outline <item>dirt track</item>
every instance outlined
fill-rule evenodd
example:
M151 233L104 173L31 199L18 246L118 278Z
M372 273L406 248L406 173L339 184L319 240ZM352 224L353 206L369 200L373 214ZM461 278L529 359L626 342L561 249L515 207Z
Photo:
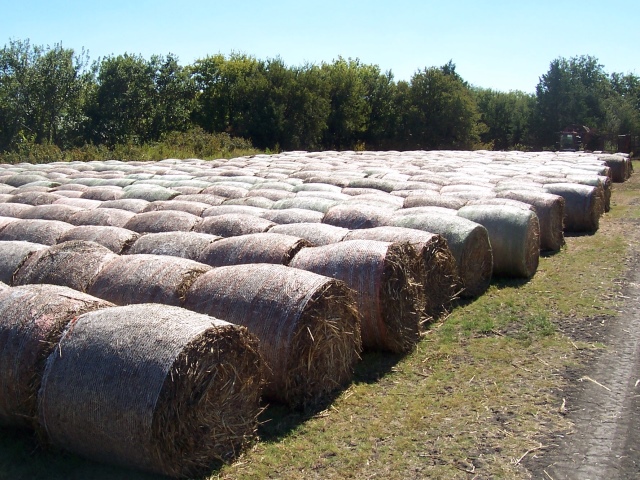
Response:
M574 425L573 432L565 432L549 439L546 447L532 454L525 464L535 479L578 479L582 480L617 479L640 479L640 268L640 251L636 250L627 263L628 272L622 288L622 303L619 316L584 319L565 328L565 333L575 340L603 343L607 348L596 350L587 349L580 353L587 360L583 367L568 373L570 387L558 396L566 401L562 408ZM638 225L630 225L631 231L637 236Z

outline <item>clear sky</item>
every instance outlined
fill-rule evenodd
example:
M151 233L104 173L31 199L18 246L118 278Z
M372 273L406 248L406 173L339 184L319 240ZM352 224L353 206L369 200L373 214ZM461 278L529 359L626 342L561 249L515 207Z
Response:
M541 75L547 72L550 62L557 58L590 55L598 59L607 73L619 72L640 75L640 0L567 1L471 0L434 1L430 0L272 0L268 1L248 0L115 0L96 2L88 0L0 0L0 46L12 40L30 40L33 45L53 45L61 42L64 48L87 49L91 60L113 54L139 54L146 58L154 54L175 53L183 66L215 53L242 52L264 60L279 56L289 66L332 61L339 56L359 59L364 63L377 65L384 71L391 70L396 80L409 80L418 69L443 65L452 59L460 76L473 85L502 91L519 90L533 93Z

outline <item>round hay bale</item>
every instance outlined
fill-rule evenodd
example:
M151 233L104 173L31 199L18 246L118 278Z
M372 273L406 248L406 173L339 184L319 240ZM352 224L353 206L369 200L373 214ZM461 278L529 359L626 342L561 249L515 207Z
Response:
M267 210L259 207L242 205L220 205L218 206L213 206L207 209L200 215L204 218L205 217L216 216L228 214L244 214L258 217Z
M259 215L262 217L277 224L306 223L321 223L324 216L324 214L318 211L293 208L290 209L272 210L268 210Z
M297 193L300 192L306 192L313 191L322 192L337 193L341 193L341 187L326 184L322 183L304 183L294 187L293 191Z
M39 251L29 256L15 273L13 283L15 285L40 284L49 284L69 287L85 293L93 280L107 263L117 257L112 251L94 242L75 240L58 244Z
M11 217L6 217L0 216L0 230L1 230L6 226L9 224L19 219Z
M325 172L297 172L291 176L294 178L299 178L303 179L304 183L320 184L319 183L336 186L342 188L349 186L350 178L343 177L333 174L329 174Z
M245 198L256 197L260 197L268 199L274 202L280 200L287 198L292 198L297 195L293 192L281 189L269 188L257 188L249 190Z
M137 239L126 254L143 254L164 255L185 258L204 263L202 259L203 254L209 245L221 239L221 237L202 233L177 231L173 232L167 232L146 234Z
M92 210L81 211L73 215L68 221L75 226L88 225L109 226L124 227L130 219L136 215L136 214L130 211L112 208L104 208L100 207Z
M226 199L225 197L208 194L201 194L183 194L178 197L175 197L174 201L175 200L194 202L201 204L206 204L209 206L221 205Z
M430 206L437 207L442 207L457 210L465 205L467 201L465 199L452 196L447 196L434 192L421 192L420 194L412 195L405 197L403 208L424 207Z
M349 232L349 229L321 223L298 223L296 224L287 224L277 225L269 229L269 233L274 233L283 234L305 239L314 246L321 246L341 242Z
M306 191L300 191L296 193L296 197L307 197L322 198L333 201L340 202L346 200L350 198L350 196L339 192L326 191L316 190L310 190Z
M183 201L175 199L174 200L164 201L157 201L149 203L142 212L166 211L169 210L186 212L196 216L199 216L212 205L191 201Z
M55 245L64 233L73 228L73 224L52 220L24 219L18 219L6 225L0 232L0 240L4 241L13 240L19 240L46 245Z
M98 208L102 208L115 209L129 211L135 213L142 213L147 206L150 202L140 199L118 199L116 200L104 201L100 204Z
M318 197L299 197L298 196L289 199L285 199L275 202L271 208L276 209L284 209L297 208L317 211L322 213L326 213L331 208L339 203L335 201Z
M139 234L130 230L120 227L87 225L85 226L77 226L68 231L60 237L58 243L66 242L76 240L92 242L100 244L116 254L120 254L128 250L131 245L139 238Z
M246 197L235 199L229 199L224 202L224 205L228 205L233 206L233 205L242 206L248 206L266 209L272 208L275 202L274 201L264 197L257 197Z
M81 191L73 190L55 190L55 193L65 198L65 199L72 198L77 199L81 197L82 193Z
M113 307L81 315L64 331L58 348L48 357L38 400L39 419L50 443L94 460L140 469L173 477L198 477L210 472L214 464L232 459L255 438L259 405L262 364L257 349L257 341L245 329L211 317L164 305L137 305L125 307Z
M455 215L431 213L431 214L410 215L398 217L393 221L393 226L411 228L441 235L447 240L447 244L455 259L461 283L461 296L471 298L479 296L489 287L493 269L493 257L487 229L479 224Z
M573 183L592 186L602 190L602 194L604 202L604 212L609 212L611 204L612 184L611 179L606 176L601 176L571 175L567 175L566 181Z
M376 194L381 193L381 191L373 188L361 188L345 187L341 189L341 193L348 196L348 197L369 194Z
M87 210L91 209L98 208L103 202L96 200L77 198L65 197L55 201L52 205L68 205L74 207L78 207L82 209Z
M349 196L346 203L351 204L359 204L380 205L387 208L395 209L399 209L403 207L404 199L385 192L378 192L375 194L365 194Z
M323 217L322 222L326 224L349 229L364 229L387 225L391 221L392 215L392 211L383 207L374 206L363 204L357 204L345 203L330 208Z
M498 198L510 199L526 203L532 206L539 220L540 228L540 242L542 250L551 251L558 251L565 243L563 231L564 206L565 202L563 197L539 191L511 190L498 192Z
M170 188L180 193L180 196L185 195L192 195L199 194L206 187L183 185L175 185ZM210 184L202 182L207 186Z
M493 274L498 276L519 277L529 279L536 273L539 261L540 245L540 230L538 218L534 212L517 207L505 205L474 205L464 207L458 211L458 215L484 226L488 232L493 254Z
M201 194L206 194L213 195L217 197L224 197L228 199L233 198L240 198L245 197L248 192L248 189L237 186L225 185L220 185L216 184L208 187L202 190Z
M611 180L616 183L621 183L625 181L630 177L632 169L631 162L627 156L619 155L598 155L598 159L604 161L610 170Z
M206 217L195 227L194 231L202 233L206 233L223 237L230 237L265 232L277 224L270 221L256 216L244 214L224 214L221 215Z
M563 197L565 201L564 216L564 228L565 232L595 232L599 227L599 221L600 217L604 212L604 201L602 190L595 187L571 183L556 183L544 185L544 192Z
M124 192L121 187L113 186L94 186L90 187L82 193L81 198L102 201L110 201L119 199L124 196Z
M200 217L183 211L171 210L159 210L157 211L151 211L135 214L124 226L124 228L140 233L155 233L175 231L192 231L202 219Z
M37 173L18 173L7 178L3 180L3 183L13 187L19 187L31 183L41 181L46 181L47 179L44 175Z
M0 216L5 217L12 217L19 218L26 212L32 209L34 207L28 204L14 203L0 203Z
M23 241L0 241L0 281L9 285L13 285L13 279L15 274L23 263L34 253L48 248L46 245L39 244Z
M298 237L269 232L243 235L225 238L210 244L201 254L201 262L214 267L256 263L280 264L287 265L299 250L312 245L309 242Z
M234 323L244 326L260 340L259 348L266 365L265 397L287 403L294 407L312 405L322 401L325 396L350 380L361 349L359 318L354 307L353 294L343 283L320 275L279 265L248 264L213 269L197 280L187 294L186 307L196 311L225 318Z
M23 212L20 216L20 218L25 219L56 220L64 222L69 222L70 219L74 214L85 210L84 208L54 203L45 205L34 206L30 209Z
M8 203L14 203L31 205L33 206L49 204L53 203L63 197L54 193L34 191L27 191L25 192L17 193L12 196Z
M423 214L431 214L433 213L451 215L457 215L457 210L452 209L450 208L434 206L424 206L420 207L415 207L405 208L398 210L393 213L394 217L410 215Z
M385 180L376 178L366 177L368 178L358 178L350 180L347 186L351 188L369 188L383 191L388 193L393 191L398 186L398 182L393 181L389 180Z
M113 305L109 303L65 287L50 285L28 285L3 289L0 293L0 369L0 425L37 428L37 396L47 357L55 348L63 329L73 318L86 312Z
M425 280L424 284L425 296L425 315L434 318L449 310L452 301L457 295L460 285L460 281L455 260L443 236L418 230L399 227L386 226L350 231L343 240L374 240L388 242L409 242L420 255L423 261Z
M197 277L210 270L209 266L188 259L169 256L143 254L125 255L117 257L107 264L95 278L87 293L105 299L117 305L124 305L144 303L159 303L167 305L180 306L184 300L186 292Z
M363 348L368 349L377 349L395 352L408 352L420 338L422 313L424 309L423 285L424 281L421 260L413 247L408 243L394 243L363 240L352 240L329 245L302 249L288 265L341 280L356 292L357 307L361 317Z
M122 198L126 198L130 199L133 198L146 200L150 202L161 200L170 200L179 195L180 195L180 192L163 187L154 185L136 184L123 187L124 194Z

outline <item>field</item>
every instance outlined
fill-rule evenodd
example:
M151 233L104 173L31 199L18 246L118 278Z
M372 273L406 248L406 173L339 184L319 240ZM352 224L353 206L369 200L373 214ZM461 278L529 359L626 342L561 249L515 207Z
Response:
M233 463L211 473L210 478L530 478L537 467L536 460L556 448L554 439L575 429L569 412L575 408L568 393L577 380L589 375L585 369L607 348L604 332L607 324L619 321L619 310L625 300L623 291L638 239L635 229L640 213L637 199L640 182L636 176L613 187L612 210L601 218L598 231L591 234L566 236L566 245L557 253L542 256L533 279L494 279L486 293L472 300L459 300L450 313L431 324L414 350L407 355L365 352L350 385L321 407L301 412L276 405L267 405L260 417L259 440ZM154 477L90 462L66 453L42 449L30 433L4 428L0 436L0 478L150 478Z

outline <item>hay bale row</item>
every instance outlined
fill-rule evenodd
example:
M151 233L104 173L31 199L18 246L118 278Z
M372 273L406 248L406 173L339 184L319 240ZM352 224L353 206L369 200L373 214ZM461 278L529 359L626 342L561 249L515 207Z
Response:
M341 280L356 292L358 310L361 316L362 328L362 342L364 348L401 352L409 351L420 339L424 298L421 287L424 283L421 259L415 249L408 243L396 243L361 240L352 240L323 246L306 248L297 253L289 265L293 267Z

